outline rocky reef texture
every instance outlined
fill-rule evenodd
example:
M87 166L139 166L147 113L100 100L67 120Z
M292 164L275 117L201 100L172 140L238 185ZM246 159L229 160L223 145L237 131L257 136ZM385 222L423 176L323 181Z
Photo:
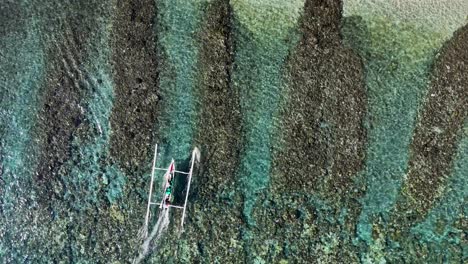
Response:
M468 53L466 49L468 41L468 26L456 31L453 37L441 50L434 67L431 86L428 90L414 134L410 151L411 155L409 163L408 173L404 188L404 195L407 201L406 208L416 208L417 218L423 217L444 191L446 180L453 165L453 160L457 144L463 134L463 125L468 115L468 77L466 73L468 69Z
M398 241L414 232L423 233L430 233L435 227L415 228L419 223L432 219L441 205L447 206L447 197L451 199L453 210L447 210L444 216L438 216L438 234L433 236L443 241L450 241L447 246L451 252L457 252L461 254L450 237L452 232L456 232L449 224L453 225L455 221L462 221L464 213L460 201L466 199L466 191L454 185L453 181L463 181L458 183L463 188L467 188L462 179L454 179L464 165L463 158L467 149L462 142L466 136L466 126L468 110L468 85L466 63L468 59L466 50L468 41L468 27L466 26L454 33L453 38L445 44L434 64L431 84L424 100L424 105L420 113L410 148L410 157L407 174L402 187L401 197L397 201L390 224L393 237ZM451 259L457 259L457 254L452 254Z
M396 12L390 16L385 15L388 10L381 7L375 12L363 7L361 16L347 16L342 31L346 40L363 58L366 69L366 81L368 93L368 132L366 168L358 178L367 189L361 203L363 207L359 218L357 232L359 239L368 246L367 252L360 255L363 260L375 259L398 260L404 259L414 261L419 258L404 255L410 248L421 247L427 252L424 256L428 260L436 260L442 255L435 245L452 241L446 236L438 236L438 243L419 240L420 235L427 236L431 231L424 234L413 229L410 235L409 228L420 223L418 219L434 206L432 198L426 197L417 201L405 198L408 188L408 174L425 175L416 180L429 177L430 173L414 171L414 166L425 170L432 166L440 166L454 170L453 163L440 162L429 164L418 163L411 165L415 153L411 150L417 137L416 130L419 123L429 121L422 121L422 113L426 107L431 107L425 97L429 98L431 80L436 73L433 65L436 60L437 52L444 52L442 45L452 37L453 31L442 30L432 27L436 20L430 19L434 12L428 12L427 17L421 20L431 23L422 23L420 18L411 17L404 11ZM451 250L442 254L445 258L452 259L460 258L460 248L450 246ZM414 192L423 193L428 191L438 197L437 190L422 184ZM392 233L400 240L387 247L383 247L384 240ZM451 19L440 23L455 30L455 21L461 17L455 14ZM344 8L348 14L353 13L353 3ZM408 206L405 213L400 206L404 204ZM432 204L424 209L423 204ZM402 22L395 24L392 20Z
M208 185L208 189L202 188L197 192L201 199L205 194L208 201L215 194L230 192L231 186L235 181L235 169L239 162L239 151L242 147L240 140L241 134L238 90L232 87L231 79L233 65L234 45L232 37L232 9L228 1L215 1L205 6L205 18L199 34L199 40L203 45L200 51L198 75L202 77L197 85L197 96L202 98L198 107L200 111L197 137L198 145L202 146L203 158L201 170L207 170L198 179L200 186ZM215 188L215 193L209 190ZM219 159L214 157L224 156Z
M154 143L159 143L159 166L163 167L174 157L180 170L187 169L191 150L197 145L203 155L193 179L184 233L179 233L181 211L171 210L169 228L149 244L143 263L372 263L392 262L466 263L467 194L468 29L466 25L467 1L388 1L377 5L375 1L306 0L282 1L235 0L91 1L28 0L0 2L0 209L0 263L129 263L139 255L143 241L138 235L143 225ZM177 202L186 194L183 177L176 182ZM159 199L161 177L156 178L154 199ZM157 208L153 209L150 230L156 222Z
M195 211L208 213L217 216L218 220L201 216L194 215L195 225L186 228L186 246L200 250L199 254L193 253L187 254L194 261L215 260L218 252L224 252L224 261L233 263L244 258L241 246L232 247L232 241L239 240L239 233L237 228L231 228L243 225L240 213L242 202L239 195L234 192L236 188L236 169L240 163L241 137L241 115L239 109L239 91L232 86L231 80L235 48L233 38L233 11L228 1L218 0L204 5L201 9L204 15L197 38L202 45L199 52L197 76L199 76L196 87L196 96L201 98L197 106L199 113L195 142L203 154L199 168L200 172L194 180L194 194L193 198L204 202L190 207Z
M366 130L364 124L366 109L366 96L363 67L361 60L352 50L344 46L340 32L342 5L341 1L306 1L303 13L299 21L300 39L295 48L290 53L284 75L286 80L285 95L280 112L278 142L274 157L272 172L273 179L269 193L257 204L255 217L260 219L257 236L265 238L256 241L268 241L283 249L264 251L262 242L257 243L256 252L262 252L262 257L274 262L282 258L287 259L301 258L305 261L352 262L358 258L353 249L351 234L355 232L353 223L359 215L360 207L356 200L363 194L353 182L353 178L363 167L365 155ZM310 249L305 253L297 250L305 247ZM322 240L327 245L327 249L322 248ZM276 236L283 237L282 241L277 240Z
M352 178L362 169L364 158L365 131L364 120L367 105L365 92L363 66L360 59L353 51L342 44L340 32L342 5L340 1L328 1L322 2L306 1L300 27L302 36L295 51L290 55L287 76L290 80L287 91L287 96L282 109L280 125L281 132L284 136L280 152L276 155L278 173L275 177L274 188L281 192L294 191L319 193L323 196L335 194L340 197L351 188Z
M36 171L38 187L43 189L44 197L44 201L49 201L55 193L54 199L64 194L59 192L65 187L62 177L70 173L66 164L73 154L73 148L72 143L74 139L84 137L89 128L89 120L85 118L85 107L90 94L95 87L83 65L89 54L91 36L98 29L94 26L98 20L98 16L103 15L96 9L89 8L93 5L77 4L70 9L82 11L75 13L65 9L64 19L58 23L50 19L45 19L50 23L48 28L43 29L51 33L43 37L47 43L46 56L47 65L45 71L45 81L40 90L41 102L41 108L38 113L40 117L35 127L38 134L37 139L42 147L40 151L39 162ZM50 11L56 8L62 8L61 4L57 3L46 10ZM89 10L95 11L89 15Z
M138 171L151 155L154 135L153 131L157 116L156 107L159 99L158 92L158 70L159 66L158 61L155 25L157 12L154 1L126 1L118 3L114 14L112 42L112 61L114 77L115 100L112 111L110 122L112 129L110 144L111 155L119 161L119 165L128 172Z

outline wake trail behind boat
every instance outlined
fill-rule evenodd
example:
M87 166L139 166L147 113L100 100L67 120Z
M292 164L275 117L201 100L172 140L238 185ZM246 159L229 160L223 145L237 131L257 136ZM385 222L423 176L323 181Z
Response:
M158 245L159 240L161 240L162 236L165 232L170 222L169 217L169 208L166 208L161 211L159 215L158 220L154 226L152 231L150 235L146 237L146 238L141 246L141 250L139 256L135 259L134 259L133 263L136 264L140 263L151 251L156 249ZM143 227L146 228L148 227Z

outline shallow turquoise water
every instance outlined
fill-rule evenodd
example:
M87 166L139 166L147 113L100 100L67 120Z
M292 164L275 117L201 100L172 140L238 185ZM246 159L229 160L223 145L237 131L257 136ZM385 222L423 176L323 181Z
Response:
M195 2L178 1L162 1L157 4L157 8L161 11L159 26L164 29L157 33L161 47L161 56L165 59L160 81L161 93L163 100L160 106L162 109L163 114L157 127L158 137L161 143L160 149L163 157L167 159L162 160L163 164L171 161L167 157L184 157L191 152L194 129L193 124L197 114L196 103L194 96L194 91L196 83L196 69L199 43L197 42L196 29L199 27L201 14L200 5Z
M42 117L37 114L42 106L44 88L50 74L48 58L58 49L74 49L58 42L63 33L58 25L66 24L62 17L54 25L54 14L44 15L55 6L33 9L25 1L19 10L31 15L16 29L0 37L0 97L0 166L1 188L0 259L5 258L6 262L23 261L49 262L65 255L69 262L124 261L133 257L139 242L135 237L142 222L147 196L147 186L131 185L137 179L149 179L149 171L143 174L125 173L110 155L109 146L113 131L110 121L116 98L112 43L113 18L101 18L87 38L86 56L76 70L87 78L80 89L87 91L82 108L89 130L85 136L72 138L70 146L73 150L63 166L70 171L59 176L63 190L56 191L60 196L49 205L41 204L39 197L45 197L43 193L36 192L35 173L41 148L34 126ZM368 142L365 169L355 177L357 185L366 187L364 196L360 201L359 222L348 224L350 211L347 207L339 207L313 193L301 194L305 202L315 208L315 215L306 216L299 208L277 208L274 215L263 216L262 223L276 221L274 227L281 231L281 221L293 221L291 232L298 232L313 250L324 253L319 257L342 253L337 241L353 239L356 248L345 248L363 262L384 261L405 253L406 247L398 245L379 228L377 222L388 217L401 191L409 158L408 150L431 75L431 65L443 41L425 42L434 35L405 25L393 27L392 22L370 19L367 35L344 35L347 40L364 60L368 98ZM239 161L221 161L227 164L237 164L233 193L243 196L237 213L232 216L238 235L229 241L217 241L220 245L243 246L246 260L266 261L253 245L257 238L258 227L254 214L255 205L273 203L275 194L269 193L273 154L272 149L281 145L277 137L280 102L288 95L288 84L283 71L300 35L295 7L282 8L278 1L271 5L246 1L232 1L233 70L230 89L239 91L242 135ZM160 147L159 166L164 167L173 156L183 169L193 147L201 99L195 91L203 77L198 75L201 27L207 1L177 1L155 1L158 14L152 21L157 41L160 98L154 132ZM434 250L457 260L464 242L462 226L468 210L466 203L467 142L466 125L460 138L451 174L443 195L421 223L409 223L411 232L398 240L408 242L410 250ZM205 229L206 233L196 245L186 236L157 252L171 257L172 246L185 249L184 254L197 259L211 249L203 247L203 240L218 236L216 232L201 224L198 217L206 217L208 222L217 220L202 206L207 202L197 200L197 193L193 192L190 210L199 214L189 217L189 235ZM286 252L303 250L281 244L283 237L277 237L268 244L278 256L288 256ZM230 208L233 202L230 198L219 198L213 189L213 204ZM57 17L73 13L73 8L57 0ZM318 238L322 222L339 230ZM118 8L115 1L109 1L105 9L112 14ZM346 225L357 226L356 233L346 231ZM267 10L257 19L254 10ZM209 252L222 258L224 252ZM447 243L452 246L448 253L444 253ZM146 164L142 170L149 169L151 164ZM152 152L145 158L150 162ZM208 160L202 166L210 166Z

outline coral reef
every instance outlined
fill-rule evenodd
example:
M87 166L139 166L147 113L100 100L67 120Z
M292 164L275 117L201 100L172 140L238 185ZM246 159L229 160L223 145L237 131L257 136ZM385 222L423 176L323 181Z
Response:
M25 0L0 2L0 220L0 263L128 263L136 260L143 263L456 263L466 262L467 198L468 29L466 16L468 6L464 0L445 1L269 0L200 0L116 1ZM158 166L163 167L174 157L179 170L187 170L191 150L197 146L203 155L193 178L184 232L179 232L180 210L169 211L167 229L146 240L139 238L146 208L154 143L159 143ZM176 181L176 204L187 193L183 177ZM158 193L162 177L156 177L154 200ZM150 225L158 225L155 207Z

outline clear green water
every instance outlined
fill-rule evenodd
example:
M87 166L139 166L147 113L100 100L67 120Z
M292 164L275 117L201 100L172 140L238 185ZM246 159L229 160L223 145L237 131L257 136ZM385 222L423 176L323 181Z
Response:
M409 157L408 148L412 137L418 111L422 99L428 88L432 62L436 52L442 43L440 35L427 31L423 31L409 24L396 25L391 21L384 18L374 17L363 23L363 27L367 27L367 32L360 35L354 32L345 34L347 41L360 43L356 49L365 61L369 108L368 119L369 129L368 133L369 141L367 156L366 167L361 176L367 187L367 192L361 203L363 204L358 231L360 237L366 241L371 241L371 230L374 217L380 214L386 214L392 209L400 190L401 184L406 172Z
M163 59L160 83L162 99L160 105L163 114L160 119L157 129L160 143L163 160L161 160L163 164L170 162L167 157L183 158L187 156L192 150L193 133L194 129L193 125L197 112L195 99L193 95L196 83L196 68L199 44L196 38L196 30L200 22L200 5L195 1L185 1L177 0L175 1L160 1L156 4L160 14L157 30L158 41L161 47L160 54Z
M248 1L234 1L233 5L235 22L234 28L236 52L234 60L235 64L233 75L234 88L240 91L241 112L243 116L244 140L244 149L238 174L244 198L243 214L249 224L254 224L251 214L256 200L256 195L268 186L272 159L271 150L275 143L274 136L278 128L274 126L281 97L287 96L287 90L283 90L283 70L285 66L286 58L296 42L287 40L297 39L294 28L298 18L298 10L303 3L293 1L278 13L273 13L280 11L274 8L274 4L260 1L253 4ZM259 17L257 15L261 12L265 12ZM271 19L276 16L276 20Z

